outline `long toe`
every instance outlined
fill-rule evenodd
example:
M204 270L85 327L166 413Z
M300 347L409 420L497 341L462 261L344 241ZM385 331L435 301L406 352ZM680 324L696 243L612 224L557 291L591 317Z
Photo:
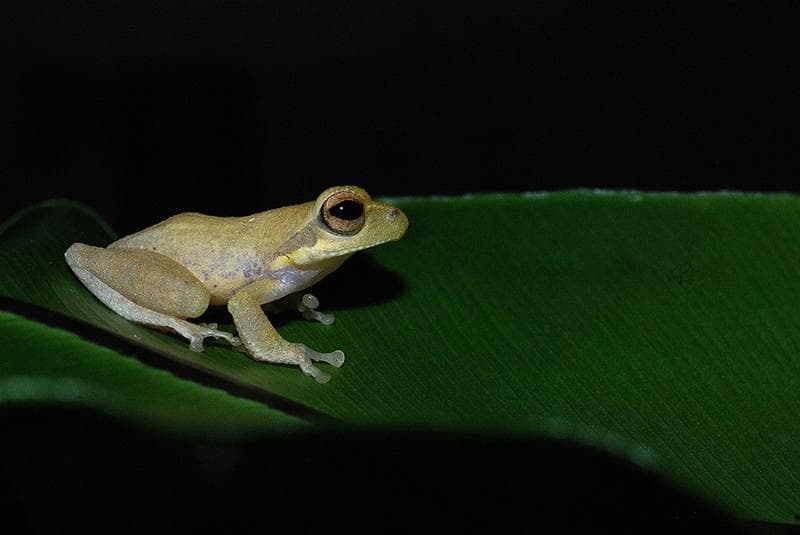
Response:
M344 364L345 358L345 354L340 350L338 350L328 353L317 352L312 350L309 353L309 357L313 360L327 363L334 366L338 368Z
M331 377L328 373L322 371L311 363L301 364L300 367L305 374L310 376L314 378L317 382L322 384L326 383L330 381Z
M338 368L342 366L345 361L345 356L342 350L338 350L326 354L328 360L324 361Z
M204 336L192 336L190 342L190 347L191 351L196 352L202 352L204 349L203 340L204 342Z

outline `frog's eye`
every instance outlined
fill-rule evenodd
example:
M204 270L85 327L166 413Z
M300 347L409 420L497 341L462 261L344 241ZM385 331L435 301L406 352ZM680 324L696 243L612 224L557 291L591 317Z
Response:
M360 199L353 193L349 191L340 191L327 198L323 204L321 210L321 217L327 227L336 234L347 235L352 235L360 231L364 224L364 208Z

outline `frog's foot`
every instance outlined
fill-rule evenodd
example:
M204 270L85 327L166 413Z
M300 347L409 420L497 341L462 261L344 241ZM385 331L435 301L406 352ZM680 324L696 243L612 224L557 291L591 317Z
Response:
M333 366L339 368L345 363L345 357L343 351L337 350L328 353L318 352L306 347L306 352L310 359L315 361L324 362Z
M302 314L303 318L307 320L318 321L324 325L331 325L335 320L334 315L327 313L323 313L316 310L319 305L319 300L314 296L312 294L306 293L297 301L296 306L297 310Z
M301 343L290 343L286 342L276 347L272 347L266 350L258 347L248 346L250 355L256 360L296 365L307 375L312 377L319 383L327 383L331 378L330 374L324 372L315 366L312 361L325 362L338 368L342 366L345 360L344 353L339 350L328 353L316 351Z
M303 372L313 378L319 383L327 383L331 377L328 373L322 371L310 362L315 361L325 362L338 368L344 364L345 358L344 354L340 349L329 353L318 352L302 344L293 344L299 350L300 354L298 365Z
M217 330L217 323L209 323L193 324L182 320L181 324L174 326L175 330L190 341L190 350L197 352L202 352L204 348L203 343L205 338L212 337L216 339L224 339L234 346L238 346L242 344L241 340L237 337L225 331Z

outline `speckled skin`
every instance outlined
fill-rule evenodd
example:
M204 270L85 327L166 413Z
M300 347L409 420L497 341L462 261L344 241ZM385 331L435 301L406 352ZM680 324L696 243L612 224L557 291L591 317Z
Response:
M287 342L273 329L260 306L307 288L337 268L354 252L402 237L409 222L400 210L373 200L363 189L353 186L328 188L315 201L274 209L244 217L216 217L193 213L180 214L115 242L104 249L75 243L65 253L67 262L81 281L105 304L128 319L153 326L172 329L189 339L193 350L202 350L202 339L211 336L226 339L234 345L243 342L249 354L255 359L296 365L320 382L326 382L330 376L314 366L310 360L317 360L340 366L345 361L343 352L320 353L301 345ZM326 200L341 191L363 205L363 227L353 235L338 235L322 221L321 211ZM191 324L184 319L200 316L209 305L227 304L241 339L210 326ZM315 312L317 301L311 296L298 307L324 323L332 322L332 317Z
M305 216L310 212L312 202L298 205L271 210L247 217L216 217L193 213L179 214L139 232L121 239L109 245L109 249L134 248L155 251L173 260L187 269L203 284L210 293L211 304L225 304L236 291L272 272L276 260L297 247L297 241L306 240L313 246L313 233L308 232Z

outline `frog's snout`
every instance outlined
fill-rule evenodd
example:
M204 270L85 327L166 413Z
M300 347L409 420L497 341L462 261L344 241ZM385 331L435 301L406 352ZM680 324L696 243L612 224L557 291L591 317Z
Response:
M408 219L404 213L399 208L391 207L386 214L386 218L397 230L395 239L401 238L405 233L409 223Z

